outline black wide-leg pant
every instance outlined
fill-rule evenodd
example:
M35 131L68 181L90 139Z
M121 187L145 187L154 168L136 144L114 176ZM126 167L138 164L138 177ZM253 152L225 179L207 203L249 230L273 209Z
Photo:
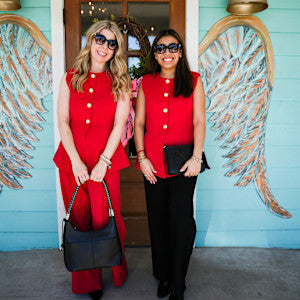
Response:
M182 174L174 177L169 177L165 179L157 178L157 182L154 185L145 180L145 186L149 225L152 255L153 271L153 275L159 280L170 280L172 287L175 288L176 293L182 293L185 288L185 279L196 233L196 227L193 215L193 196L196 183L197 177L184 177Z

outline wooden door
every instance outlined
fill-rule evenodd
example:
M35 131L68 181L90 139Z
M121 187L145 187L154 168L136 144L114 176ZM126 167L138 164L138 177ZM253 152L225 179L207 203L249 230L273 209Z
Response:
M81 47L82 30L84 26L87 26L86 19L82 19L82 14L89 13L91 17L97 16L97 18L91 18L91 22L102 18L93 11L99 11L107 16L110 7L114 13L112 17L129 16L137 18L144 24L142 19L144 18L144 22L149 23L149 18L146 20L149 15L151 20L151 13L158 17L167 6L168 20L169 24L161 25L175 29L184 39L185 25L185 0L153 0L149 1L133 0L109 0L105 1L69 0L65 0L64 12L65 26L66 52L66 69L71 68L74 60L78 54ZM135 165L136 158L129 154L130 167L121 171L121 186L122 214L125 222L126 230L126 245L137 245L142 246L150 244L148 228L148 224L144 188L143 177L140 172L136 170ZM157 30L162 29L158 23L153 20L155 26L151 26L155 35L154 27L158 27ZM127 50L127 57L136 56ZM128 37L125 33L124 38L128 47ZM132 152L126 146L127 153Z

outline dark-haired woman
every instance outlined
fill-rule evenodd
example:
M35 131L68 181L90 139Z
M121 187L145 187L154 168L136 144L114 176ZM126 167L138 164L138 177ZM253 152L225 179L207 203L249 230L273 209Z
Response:
M191 72L187 61L184 44L179 35L173 30L169 29L160 32L155 39L152 46L148 63L150 74L144 76L138 93L137 100L134 137L138 155L137 166L142 172L145 178L145 186L152 254L153 274L159 281L157 292L157 296L161 298L170 294L169 300L184 299L185 279L193 247L196 230L195 221L193 215L193 196L197 178L201 167L201 159L205 135L205 97L203 87L198 73ZM163 146L194 144L193 156L181 167L182 175L172 176L168 174L163 153Z

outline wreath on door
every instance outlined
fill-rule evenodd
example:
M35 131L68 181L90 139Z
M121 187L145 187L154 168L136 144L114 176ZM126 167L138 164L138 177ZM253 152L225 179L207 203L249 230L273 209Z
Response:
M147 32L144 28L141 22L139 21L135 18L128 16L126 17L119 17L114 20L117 24L121 30L123 34L129 34L137 38L138 41L140 46L140 50L139 51L142 56L146 57L148 54L151 48Z
M140 60L139 65L135 65L129 68L129 72L132 78L132 79L136 79L146 74L146 64L151 47L148 36L147 32L140 21L133 17L128 16L126 17L119 17L114 20L119 27L123 34L128 34L133 36L137 39L140 46L140 50L130 50L130 52L135 52Z

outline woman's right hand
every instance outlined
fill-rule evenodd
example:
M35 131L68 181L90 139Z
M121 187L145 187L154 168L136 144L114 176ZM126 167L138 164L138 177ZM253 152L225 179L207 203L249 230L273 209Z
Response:
M77 185L83 184L85 181L89 180L89 175L88 170L86 166L81 160L76 160L78 161L72 162L72 166L73 174L75 178Z
M140 167L142 172L145 177L151 184L155 184L157 181L155 174L157 172L151 162L148 158L146 158L141 162L140 163Z

